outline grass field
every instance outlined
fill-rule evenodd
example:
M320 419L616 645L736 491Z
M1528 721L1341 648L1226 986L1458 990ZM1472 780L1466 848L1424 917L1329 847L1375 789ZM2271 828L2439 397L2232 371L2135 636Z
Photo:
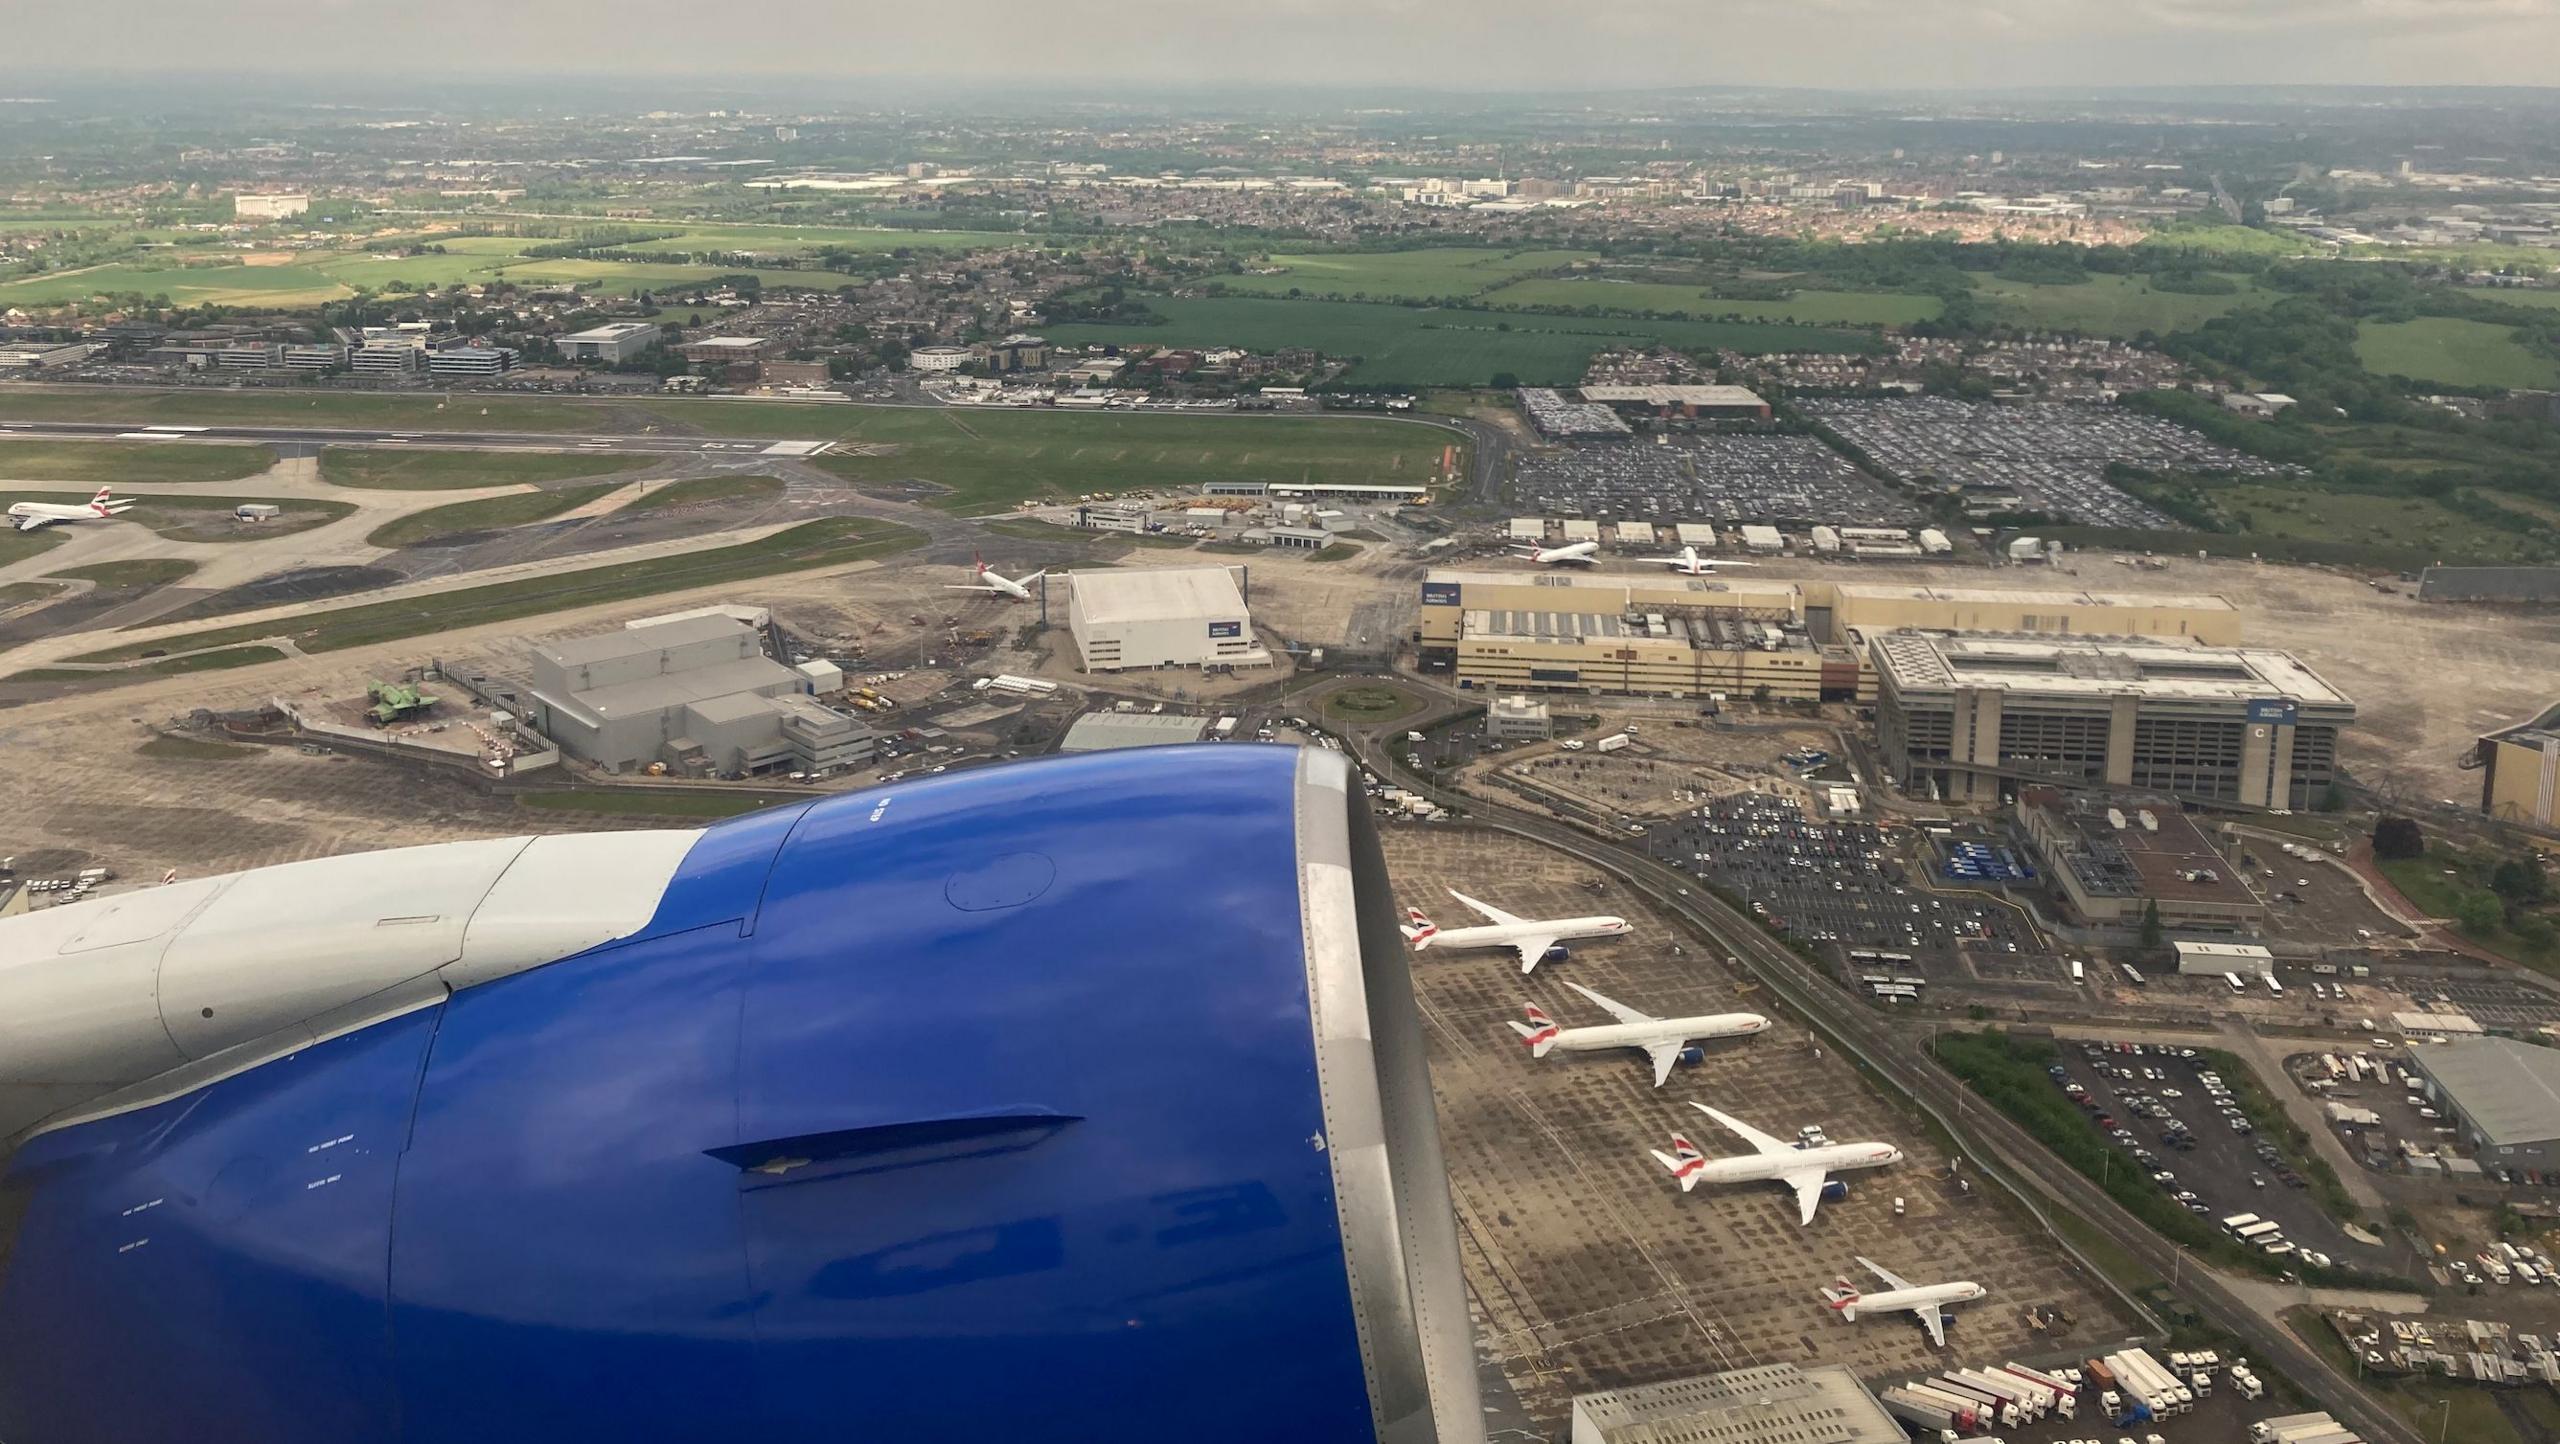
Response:
M49 550L64 539L59 528L52 527L31 531L19 531L12 527L0 527L0 565L6 565Z
M711 790L687 793L667 789L613 790L592 788L530 793L519 798L520 805L537 811L711 820L730 817L808 798L789 794L764 794Z
M684 479L648 491L619 509L626 512L638 512L717 502L741 501L768 502L781 496L787 485L781 478L763 475L721 475Z
M2560 365L2519 345L2513 328L2457 318L2424 316L2404 322L2361 322L2355 347L2366 368L2374 373L2451 385L2535 388L2560 385Z
M67 442L0 440L0 478L30 481L55 481L105 484L225 482L260 474L275 464L275 453L268 447L183 443Z
M1052 327L1045 333L1054 341L1084 344L1213 346L1228 345L1260 351L1306 346L1336 357L1359 357L1344 379L1354 383L1404 387L1483 386L1505 372L1527 385L1565 385L1579 381L1589 356L1598 350L1660 343L1689 351L1867 351L1876 343L1864 333L1783 324L1551 317L1473 309L1416 308L1371 303L1222 298L1148 302L1167 324L1146 326L1080 324Z
M2495 903L2496 895L2488 884L2495 859L2457 854L2432 846L2421 858L2378 861L2377 866L2409 902L2432 917L2452 919L2466 900L2486 899ZM2560 945L2537 942L2519 935L2502 923L2486 932L2463 931L2470 940L2516 962L2546 974L2560 975Z
M930 504L966 513L1000 509L1023 499L1196 484L1200 479L1430 484L1449 434L1433 429L1379 419L1123 415L992 410L873 409L853 417L852 439L895 444L886 455L839 454L817 457L811 464L860 483L925 480L945 489Z
M429 451L328 447L320 455L320 478L332 484L358 488L408 490L464 489L598 477L647 466L647 459L623 455Z
M1517 282L1479 298L1487 306L1595 306L1614 311L1650 312L1695 318L1734 317L1750 321L1827 325L1906 324L1939 316L1944 304L1932 295L1804 290L1781 301L1723 300L1701 287L1665 283L1582 279L1540 278Z
M61 589L43 582L0 583L0 608L13 607L24 603L59 595Z
M1561 268L1592 253L1573 251L1508 251L1488 248L1438 247L1410 251L1270 256L1269 265L1285 268L1280 274L1212 277L1229 292L1286 297L1293 289L1311 295L1421 300L1472 296L1527 275Z
M137 675L175 676L254 665L283 660L286 654L275 646L249 645L221 649L155 661L148 666L104 674L73 668L40 668L10 675L6 680L23 681L67 681L128 680Z
M524 525L553 518L599 499L617 489L618 483L597 484L479 498L426 509L399 517L373 530L366 539L370 545L388 548L421 545L481 531Z
M2161 334L2191 327L2234 310L2267 303L2269 297L2244 279L2235 295L2198 295L2154 289L2144 275L2093 274L2084 284L2046 286L1986 277L1977 280L1976 291L1990 307L2020 325L2127 338L2145 331Z
M81 662L128 661L148 654L235 647L286 632L307 652L328 651L454 630L695 587L830 566L909 549L924 542L924 534L902 526L848 518L831 518L805 523L756 541L733 546L322 611L288 620L235 624L155 642L130 644L76 657Z
M127 588L140 589L167 585L184 579L196 570L195 563L177 559L134 559L81 566L50 573L51 577L69 580L88 580L103 588Z
M1345 688L1327 695L1321 705L1325 716L1341 720L1360 722L1383 721L1419 710L1423 705L1422 700L1400 688L1383 685L1365 685Z
M353 513L354 504L270 497L176 493L136 498L138 504L122 517L169 539L190 542L222 542L261 540L321 526ZM87 503L90 493L0 489L0 508L21 500L74 505ZM229 515L238 505L260 501L283 507L284 515L278 519L254 524L234 522Z
M2517 562L2541 559L2546 551L2533 538L2449 509L2433 499L2347 492L2328 492L2258 482L2205 487L2203 493L2234 530L2257 536L2360 543L2427 550L2450 560Z

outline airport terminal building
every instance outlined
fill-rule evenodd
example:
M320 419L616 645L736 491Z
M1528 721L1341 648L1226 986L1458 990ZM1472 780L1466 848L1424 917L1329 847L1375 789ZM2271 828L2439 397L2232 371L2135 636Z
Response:
M1954 801L1995 801L2022 781L2135 790L2194 800L2300 810L2314 805L2335 778L2337 737L2356 718L2356 705L2289 654L2269 649L2199 646L2130 638L2057 639L2013 634L1962 634L1901 630L1872 635L1865 646L1876 676L1880 743L1904 790Z
M1256 640L1247 606L1232 568L1214 566L1122 571L1081 571L1070 573L1069 625L1086 672L1174 667L1261 667L1271 665L1271 654Z
M2481 736L2472 762L2482 771L2480 809L2487 815L2498 820L2546 830L2560 829L2560 706L2555 706L2531 721Z

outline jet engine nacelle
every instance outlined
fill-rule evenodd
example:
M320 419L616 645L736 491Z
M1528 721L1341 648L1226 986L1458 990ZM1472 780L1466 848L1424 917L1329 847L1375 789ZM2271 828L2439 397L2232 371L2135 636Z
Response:
M1466 1299L1407 964L1353 770L1326 751L1234 745L1105 753L954 774L767 811L702 830L412 848L209 879L0 920L0 1106L13 1142L0 1200L0 1439L50 1441L954 1440L1027 1433L1049 1440L1192 1438L1433 1441L1481 1435Z

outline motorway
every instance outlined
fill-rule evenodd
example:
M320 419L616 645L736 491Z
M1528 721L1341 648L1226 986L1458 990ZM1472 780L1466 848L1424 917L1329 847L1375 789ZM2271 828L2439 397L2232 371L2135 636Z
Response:
M330 446L401 447L462 450L515 450L574 453L591 451L657 455L772 456L807 457L824 453L833 443L802 440L767 440L655 434L586 436L576 434L229 426L142 426L114 423L0 421L0 438L37 441L119 441L260 443L286 448L314 448Z
M1389 728L1344 729L1344 740L1362 766L1481 824L1543 844L1618 877L1658 907L1698 928L1782 997L1801 1017L1829 1033L1893 1086L1926 1108L1977 1163L1996 1164L2013 1178L2031 1179L2042 1197L2085 1220L2163 1279L2178 1279L2177 1289L2212 1325L2248 1345L2260 1359L2307 1389L2373 1444L2423 1444L2416 1431L2377 1405L2342 1372L2248 1303L2205 1265L2188 1272L2184 1252L2152 1231L2091 1182L2059 1161L2025 1130L1977 1098L1912 1040L1829 984L1807 963L1687 876L1570 827L1474 795L1452 793L1408 772L1381 739L1412 728L1427 728L1452 714L1445 708L1425 720L1400 719Z

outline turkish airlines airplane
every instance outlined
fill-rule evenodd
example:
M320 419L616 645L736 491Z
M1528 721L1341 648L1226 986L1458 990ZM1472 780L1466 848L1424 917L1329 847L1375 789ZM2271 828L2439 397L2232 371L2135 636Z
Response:
M86 506L25 501L12 504L5 513L19 532L32 531L48 525L116 518L136 503L133 499L118 500L111 498L111 487L102 486Z
M1749 567L1755 563L1720 561L1700 557L1694 546L1684 546L1681 552L1675 556L1637 559L1643 562L1664 565L1681 574L1697 576L1713 575L1722 567Z
M1902 1161L1904 1154L1895 1146L1869 1142L1802 1147L1765 1134L1732 1117L1699 1103L1693 1107L1753 1145L1754 1154L1710 1159L1683 1135L1673 1134L1674 1152L1652 1151L1652 1156L1673 1174L1685 1193L1701 1182L1731 1183L1778 1180L1794 1190L1800 1207L1800 1224L1810 1225L1832 1172L1882 1167Z
M1552 548L1528 547L1515 550L1510 554L1544 565L1571 563L1596 566L1599 543L1595 541L1583 541Z
M1552 920L1523 919L1451 889L1451 896L1488 919L1490 924L1442 930L1417 908L1408 907L1404 935L1416 952L1435 946L1460 949L1510 947L1519 952L1523 974L1533 971L1551 948L1566 940L1625 935L1631 927L1622 917L1592 916Z
M1522 1037L1534 1057L1543 1058L1553 1049L1574 1052L1616 1048L1637 1048L1647 1052L1654 1066L1654 1087L1663 1085L1689 1041L1752 1035L1770 1027L1767 1017L1746 1012L1658 1019L1616 1002L1570 981L1565 984L1617 1018L1617 1024L1563 1029L1535 1004L1524 1005L1528 1022L1512 1021L1508 1026Z
M1855 1260L1887 1285L1886 1291L1862 1295L1847 1278L1838 1279L1829 1306L1845 1320L1854 1321L1860 1312L1910 1311L1920 1319L1937 1347L1945 1347L1943 1305L1976 1301L1988 1294L1981 1285L1967 1281L1918 1287L1861 1255Z
M946 589L968 590L1018 599L1031 599L1033 595L1029 585L1045 575L1045 569L1019 579L1009 579L992 571L984 561L972 555L975 564L973 573L978 580L976 584L946 584Z

